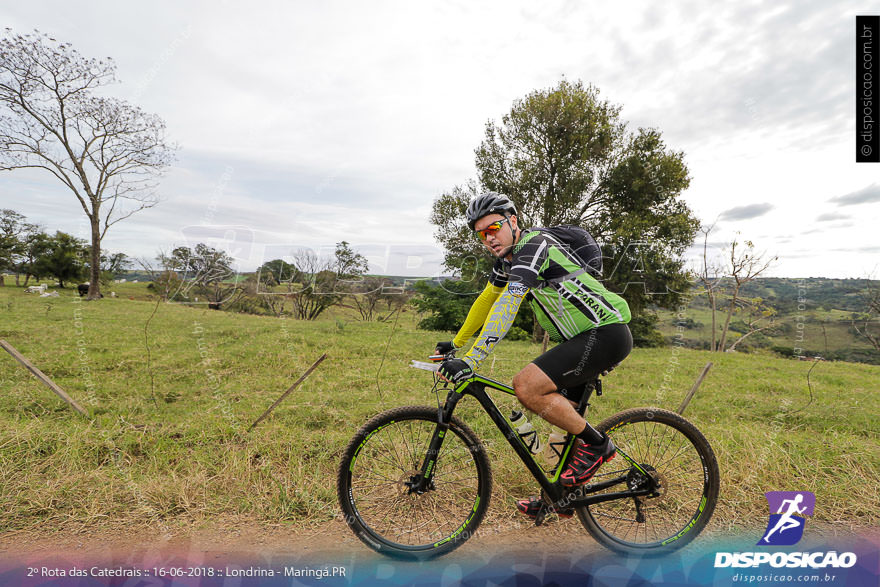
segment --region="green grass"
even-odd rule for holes
[[[411,404],[435,405],[430,374],[408,368],[410,359],[421,359],[450,334],[416,330],[413,310],[403,313],[398,323],[363,323],[346,311],[334,309],[314,323],[150,302],[145,284],[114,284],[119,298],[82,303],[70,288],[59,298],[40,298],[10,285],[0,289],[0,334],[89,410],[92,419],[81,418],[4,352],[0,359],[0,531],[44,527],[122,526],[147,523],[183,526],[229,516],[299,525],[323,523],[336,516],[335,475],[341,452],[358,426],[385,408]],[[593,402],[590,420],[595,423],[621,409],[648,404],[675,409],[706,361],[716,364],[685,414],[706,434],[716,451],[724,480],[713,527],[728,529],[763,525],[767,515],[763,491],[805,489],[817,493],[817,519],[853,527],[876,525],[880,517],[875,488],[880,480],[877,384],[880,366],[823,362],[812,371],[812,403],[806,377],[810,364],[762,355],[724,354],[666,348],[636,350],[606,381],[606,393]],[[494,469],[496,497],[489,522],[513,514],[513,498],[535,494],[537,488],[490,421],[473,402],[464,401],[456,412],[487,442]],[[483,373],[506,381],[541,351],[538,344],[505,341],[486,363]],[[247,427],[324,351],[330,358],[266,420],[248,434]],[[148,331],[153,382],[151,387],[143,328],[155,309]],[[388,345],[379,379],[382,393],[377,392],[377,371]],[[516,401],[505,397],[498,402],[511,409]],[[538,422],[546,438],[550,427]]]
[[[810,356],[816,353],[820,355],[842,350],[853,349],[868,350],[873,348],[866,339],[851,332],[850,312],[838,310],[810,310],[799,314],[780,315],[776,317],[777,327],[772,332],[755,334],[750,336],[737,346],[737,350],[753,350],[757,347],[781,346],[789,349],[800,348]],[[709,307],[688,307],[685,318],[690,318],[701,325],[684,331],[683,335],[686,340],[704,342],[708,346],[711,336],[712,317]],[[670,338],[676,335],[677,318],[674,312],[663,310],[657,312],[660,319],[657,327],[665,337]],[[726,311],[716,311],[716,340],[720,337],[726,315]],[[743,334],[730,329],[725,346],[729,346]],[[743,319],[738,313],[732,317],[732,324]],[[780,327],[787,323],[790,327],[786,332]]]

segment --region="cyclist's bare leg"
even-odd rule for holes
[[[557,387],[549,377],[538,367],[534,363],[530,363],[513,378],[513,386],[518,400],[527,408],[545,420],[554,425],[573,434],[578,434],[583,431],[586,424],[585,419],[578,415],[572,403],[556,392]]]

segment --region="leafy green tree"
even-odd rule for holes
[[[299,272],[295,265],[289,263],[281,259],[276,259],[271,261],[264,263],[258,270],[260,284],[270,288],[283,283],[287,283],[289,285],[297,280]]]
[[[342,241],[336,244],[335,255],[335,270],[338,279],[347,280],[352,280],[361,278],[368,270],[368,262],[366,258],[355,251],[350,246],[347,241]]]
[[[41,257],[44,253],[47,247],[46,243],[51,237],[40,229],[25,235],[23,252],[16,266],[17,285],[18,283],[18,274],[24,274],[25,278],[23,286],[26,288],[31,277],[40,279],[45,275],[40,271],[44,270],[38,262]]]
[[[690,180],[683,153],[668,149],[658,130],[641,128],[631,133],[620,119],[620,107],[601,99],[597,88],[563,80],[554,88],[534,91],[514,104],[498,125],[492,121],[486,123],[484,139],[475,152],[478,180],[454,187],[435,201],[430,220],[436,227],[435,236],[445,248],[445,267],[458,272],[478,290],[492,260],[468,228],[463,215],[469,200],[484,189],[507,194],[516,203],[521,227],[572,224],[583,226],[603,245],[606,286],[624,296],[637,318],[649,304],[673,308],[691,285],[681,257],[693,240],[700,223],[680,197]]]
[[[469,202],[480,193],[480,189],[475,181],[470,181],[463,186],[455,186],[448,192],[443,194],[434,202],[429,220],[435,226],[434,237],[444,246],[444,268],[458,274],[460,280],[470,284],[468,294],[478,294],[485,285],[487,278],[495,259],[489,255],[482,244],[466,224],[465,213]]]
[[[645,311],[639,318],[641,319],[631,321],[629,325],[632,335],[634,345],[640,347],[663,347],[666,343],[661,333],[657,328],[659,317],[654,313],[650,311]]]
[[[25,217],[21,214],[9,209],[2,209],[0,212],[0,271],[8,270],[13,268],[17,257],[21,254],[22,244],[20,237],[21,231],[21,227],[24,223]]]
[[[199,243],[192,249],[185,247],[178,247],[173,250],[167,264],[172,269],[182,273],[182,279],[188,283],[185,294],[190,291],[204,295],[212,307],[219,309],[221,303],[230,302],[242,292],[236,281],[237,274],[232,266],[234,261],[226,252],[210,247],[203,243]]]
[[[100,254],[100,282],[102,286],[109,286],[113,280],[124,274],[125,270],[134,263],[126,254],[121,252],[109,254],[105,252]],[[91,253],[90,251],[87,263],[87,269],[90,274]]]
[[[125,270],[132,266],[133,262],[125,253],[119,252],[111,254],[101,254],[101,269],[102,273],[109,273],[111,277],[115,278],[123,274]]]
[[[39,227],[35,224],[26,222],[25,216],[11,209],[1,209],[0,214],[0,272],[10,270],[15,272],[17,285],[22,268],[22,264],[26,261],[28,243],[39,231]],[[0,277],[0,285],[2,285],[2,277]]]
[[[302,281],[302,275],[296,266],[281,259],[275,259],[264,264],[257,270],[257,282],[254,288],[254,293],[260,300],[263,306],[267,308],[277,317],[283,313],[288,296],[283,293],[274,291],[275,287],[284,284],[288,294],[293,291],[295,282]]]
[[[87,270],[86,263],[89,253],[89,249],[85,241],[63,232],[59,231],[53,236],[44,235],[34,240],[33,247],[36,259],[33,273],[37,276],[51,276],[58,280],[60,288],[65,288],[64,282],[75,282],[84,278]]]
[[[419,313],[429,314],[418,322],[418,327],[422,329],[455,332],[461,327],[476,296],[472,289],[472,283],[466,281],[449,279],[439,284],[426,280],[416,282],[414,288],[417,294],[412,301]],[[522,305],[506,338],[513,340],[525,339],[532,333],[534,320],[530,305]]]
[[[455,280],[446,280],[441,286],[424,279],[415,283],[414,288],[418,295],[412,300],[418,312],[429,314],[418,322],[418,328],[429,330],[457,331],[463,323],[475,298],[469,286],[466,282]]]

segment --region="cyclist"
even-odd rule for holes
[[[479,332],[473,346],[463,357],[445,360],[438,373],[455,385],[473,376],[477,368],[509,330],[523,300],[528,298],[540,324],[558,344],[529,363],[513,379],[515,394],[521,404],[550,423],[577,436],[580,441],[560,478],[562,485],[570,488],[586,483],[601,465],[614,457],[616,450],[611,440],[593,428],[573,407],[582,397],[584,384],[616,366],[632,350],[632,338],[628,326],[630,311],[625,300],[605,288],[598,280],[601,264],[601,254],[590,236],[596,261],[587,263],[548,229],[520,229],[516,209],[509,197],[488,191],[471,201],[466,212],[468,227],[475,231],[488,250],[497,258],[486,287],[473,304],[462,326],[452,341],[437,343],[436,352],[445,354],[464,345],[474,333]],[[517,503],[519,511],[532,518],[537,517],[542,501],[533,497]],[[562,517],[571,517],[573,509],[556,511]]]

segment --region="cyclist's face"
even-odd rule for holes
[[[483,243],[490,252],[497,257],[503,257],[507,255],[515,242],[515,234],[517,230],[517,216],[511,216],[508,222],[504,222],[500,229],[486,234],[486,237]],[[479,219],[475,225],[475,231],[483,230],[489,227],[494,223],[504,221],[505,217],[500,214],[490,214]]]

